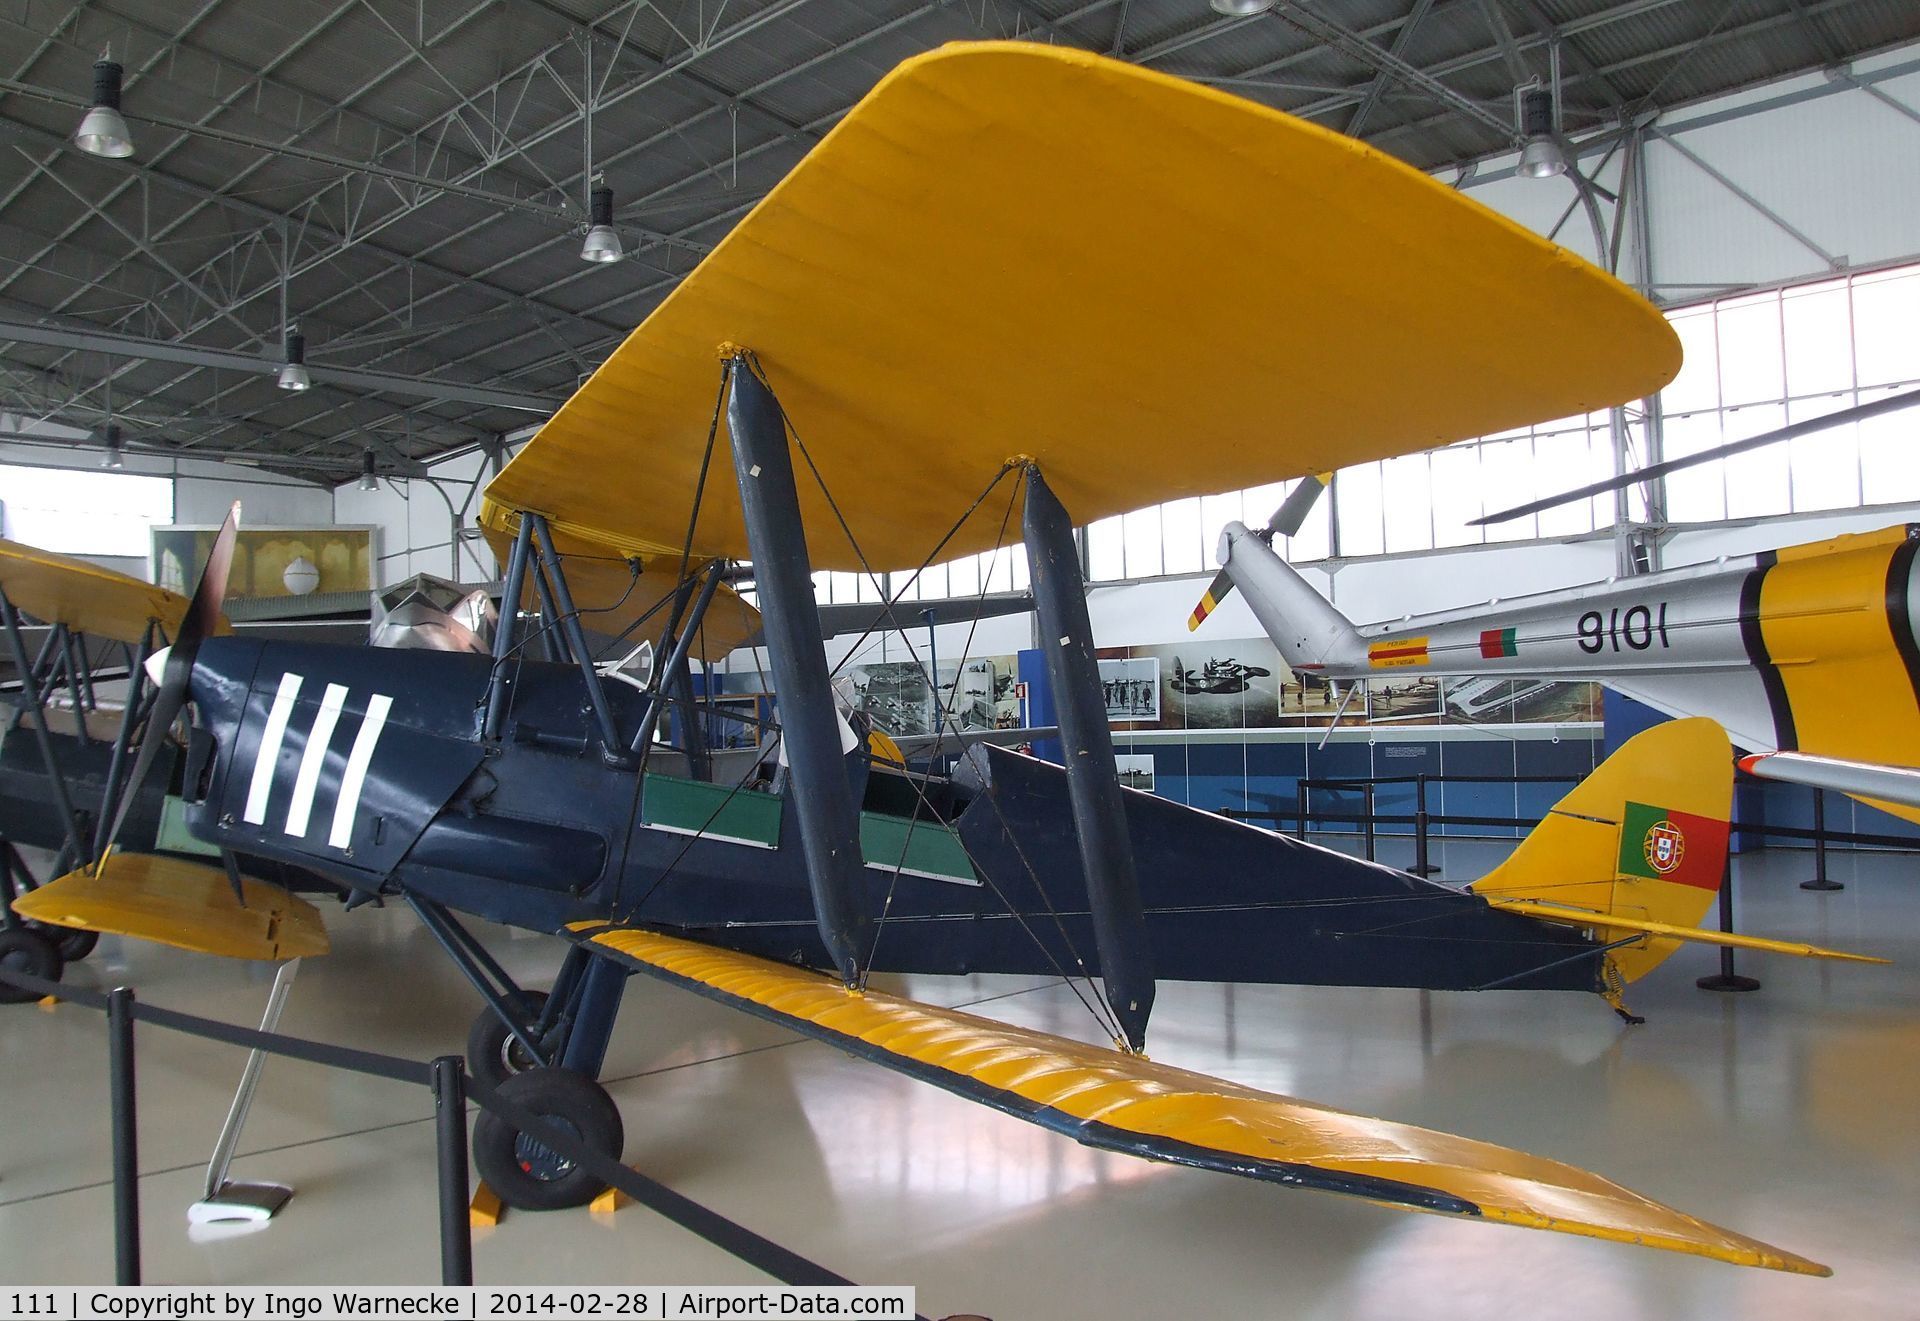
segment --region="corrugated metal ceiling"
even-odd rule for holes
[[[1561,43],[1568,129],[1578,133],[1638,109],[1668,107],[1920,37],[1920,6],[1903,0],[1314,0],[1251,19],[1222,19],[1201,0],[659,0],[278,0],[269,6],[242,0],[20,0],[0,17],[0,319],[241,352],[261,360],[256,374],[0,340],[0,410],[90,427],[114,414],[132,442],[202,453],[244,453],[291,472],[346,475],[369,444],[389,459],[438,453],[524,424],[529,414],[470,401],[426,401],[368,388],[275,389],[283,304],[305,331],[311,362],[509,389],[558,401],[881,74],[904,57],[951,40],[1004,36],[1070,42],[1213,83],[1361,136],[1425,168],[1506,150],[1513,85],[1547,70],[1550,38]],[[126,67],[125,107],[139,150],[131,161],[99,161],[68,144],[95,58],[107,46]],[[593,166],[615,190],[628,260],[608,268],[579,261],[589,100]]]

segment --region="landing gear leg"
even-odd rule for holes
[[[595,1079],[603,1063],[628,973],[612,962],[577,951],[586,962],[577,979],[576,1002],[561,1057],[561,1067],[535,1067],[508,1077],[495,1088],[498,1096],[552,1120],[611,1159],[619,1159],[625,1134],[616,1105]],[[492,1112],[484,1111],[474,1130],[473,1156],[481,1176],[508,1206],[523,1209],[555,1209],[585,1204],[606,1188],[605,1182],[524,1134]]]

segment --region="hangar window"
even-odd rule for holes
[[[1685,352],[1684,366],[1660,396],[1665,457],[1674,458],[1920,386],[1920,264],[1730,297],[1668,311]],[[1483,529],[1468,524],[1485,512],[1605,478],[1613,471],[1612,418],[1605,410],[1457,443],[1439,450],[1343,469],[1300,533],[1279,543],[1290,560],[1403,552],[1535,538],[1579,535],[1613,525],[1614,497],[1605,495]],[[1677,522],[1698,522],[1920,500],[1920,452],[1912,444],[1913,414],[1893,414],[1674,474],[1667,479],[1667,518]],[[1234,519],[1258,528],[1278,508],[1295,483],[1283,483],[1198,500],[1155,506],[1088,526],[1089,577],[1098,581],[1211,569],[1221,528]],[[1637,463],[1647,461],[1646,425],[1636,402],[1626,409],[1626,442]],[[1629,495],[1631,516],[1645,518],[1638,491]]]
[[[146,559],[149,553],[151,526],[173,522],[173,481],[169,478],[80,469],[6,466],[0,474],[0,507],[4,512],[4,537],[60,553]]]

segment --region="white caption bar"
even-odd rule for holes
[[[662,1285],[581,1288],[546,1285],[514,1287],[379,1287],[323,1286],[226,1287],[176,1286],[0,1288],[0,1316],[31,1321],[268,1321],[332,1321],[337,1318],[465,1318],[469,1321],[510,1321],[527,1318],[642,1318],[646,1321],[728,1321],[735,1318],[819,1317],[914,1321],[916,1300],[913,1286],[744,1286]]]

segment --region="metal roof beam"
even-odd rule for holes
[[[1385,72],[1378,72],[1370,82],[1361,101],[1348,121],[1343,131],[1348,136],[1359,138],[1369,118],[1378,105],[1389,81]],[[1431,10],[1434,0],[1417,0],[1402,23],[1388,51],[1395,59],[1403,59],[1414,35]]]
[[[70,329],[0,316],[0,339],[121,357],[186,364],[248,373],[256,376],[271,374],[279,365],[277,361],[239,353],[95,330]],[[313,380],[366,391],[549,414],[560,402],[546,396],[485,386],[313,363],[308,365]]]
[[[602,101],[603,106],[617,103],[634,95],[648,87],[666,79],[682,67],[690,65],[706,55],[750,34],[754,31],[804,4],[808,0],[775,0],[775,3],[728,28],[724,31],[713,35],[697,47],[689,50],[686,54],[664,64],[659,72],[649,78],[625,85],[612,96]],[[521,150],[545,140],[581,122],[584,117],[584,111],[575,111],[546,126],[521,145]],[[419,209],[423,202],[415,201],[401,206],[397,211],[390,213],[368,227],[363,237],[376,233]],[[279,287],[279,280],[271,285],[266,286],[247,297],[246,301]],[[530,70],[544,57],[544,53],[533,61],[529,61],[514,76]],[[184,374],[166,383],[161,389],[170,388],[184,378]],[[338,300],[332,299],[324,300],[316,306],[316,310]],[[660,235],[657,239],[667,242],[677,241],[670,236]],[[300,274],[300,269],[289,273],[288,278]],[[489,269],[490,273],[506,263],[501,263]],[[190,329],[189,333],[200,328],[203,322]],[[455,185],[464,184],[464,179],[457,179]],[[441,245],[435,244],[428,252],[436,250]],[[310,262],[305,269],[309,269],[318,262]],[[0,90],[4,90],[4,80],[0,80]],[[479,172],[477,170],[469,173],[468,178]],[[271,149],[271,144],[259,144]],[[429,125],[426,131],[430,131],[433,125]],[[445,293],[445,289],[436,293]]]

